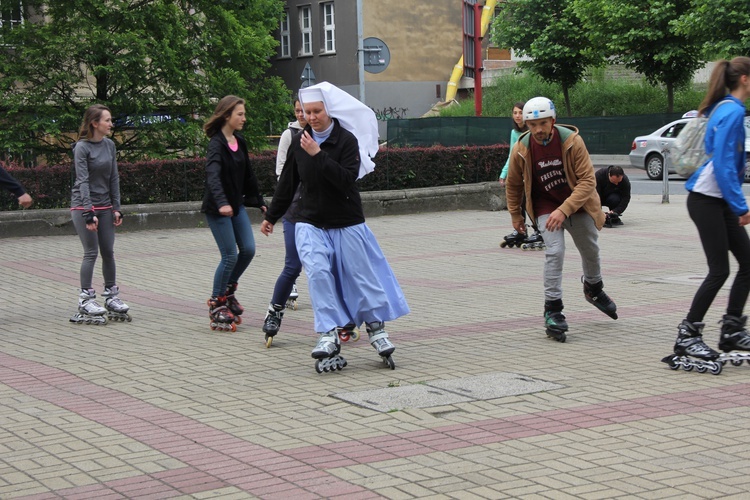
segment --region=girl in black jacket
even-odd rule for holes
[[[259,192],[256,178],[250,162],[246,142],[237,134],[246,121],[244,99],[230,95],[220,100],[212,116],[204,125],[204,130],[210,139],[206,162],[205,193],[201,210],[206,216],[207,222],[221,253],[221,260],[215,272],[211,297],[208,301],[211,330],[236,330],[235,323],[239,324],[244,310],[235,297],[238,281],[251,262],[255,254],[255,242],[249,218],[245,211],[245,206],[259,207],[265,214],[266,206]]]

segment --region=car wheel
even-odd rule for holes
[[[653,180],[661,180],[662,178],[664,166],[664,161],[662,156],[658,154],[650,154],[646,159],[646,172],[648,177]]]

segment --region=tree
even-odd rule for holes
[[[203,139],[200,128],[203,120],[212,111],[215,100],[230,92],[247,100],[248,118],[244,134],[251,145],[259,145],[269,128],[269,120],[278,121],[286,112],[288,93],[279,79],[264,75],[276,43],[271,35],[282,13],[281,0],[55,0],[27,0],[27,22],[0,33],[6,52],[0,60],[0,105],[4,117],[0,126],[0,146],[12,155],[27,151],[33,156],[41,154],[51,159],[66,153],[75,137],[84,109],[92,103],[101,103],[111,107],[116,123],[115,137],[122,158],[160,157],[194,153]]]
[[[520,56],[528,56],[532,60],[519,62],[519,66],[539,75],[542,79],[550,83],[558,84],[562,87],[567,115],[571,115],[569,89],[581,80],[588,67],[602,65],[605,61],[598,49],[587,37],[580,21],[572,8],[572,0],[555,0],[540,2],[536,0],[508,0],[503,11],[494,19],[491,38],[495,44],[502,47],[512,47]]]
[[[606,52],[617,61],[645,76],[651,85],[664,85],[667,91],[668,113],[674,112],[674,88],[689,84],[695,71],[702,66],[700,42],[677,32],[675,22],[690,10],[690,0],[574,0],[576,10],[593,42],[599,46],[606,47]]]
[[[704,55],[709,59],[721,57],[730,58],[739,55],[745,55],[750,54],[750,11],[746,0],[692,0],[690,10],[673,22],[676,33],[704,44]]]

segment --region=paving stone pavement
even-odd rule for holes
[[[133,322],[93,326],[69,324],[68,317],[75,312],[81,245],[75,236],[0,239],[0,474],[0,499],[201,498],[394,498],[550,498],[747,498],[750,490],[750,365],[726,366],[719,376],[671,370],[659,360],[670,352],[677,328],[705,271],[705,261],[681,194],[665,206],[657,196],[635,196],[623,219],[626,225],[600,232],[605,289],[617,303],[620,319],[614,322],[583,300],[579,257],[570,240],[564,273],[565,311],[572,329],[564,345],[545,338],[542,316],[542,253],[498,248],[498,241],[511,230],[508,212],[457,211],[372,218],[368,221],[403,287],[413,313],[387,325],[396,346],[396,370],[387,370],[365,339],[343,345],[349,365],[340,373],[316,374],[310,352],[315,340],[305,278],[300,278],[300,309],[287,312],[274,346],[265,349],[261,327],[264,310],[283,261],[282,234],[264,238],[256,229],[257,255],[240,284],[238,297],[248,311],[236,334],[210,331],[205,303],[219,254],[207,228],[120,233],[115,244],[122,297],[131,307]],[[491,399],[463,398],[431,406],[379,411],[341,400],[336,394],[420,385],[455,387],[457,380],[484,380],[506,374],[546,383],[548,389]],[[706,341],[715,346],[727,289],[723,290],[707,317]]]

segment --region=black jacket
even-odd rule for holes
[[[274,225],[282,217],[294,199],[295,192],[299,186],[295,221],[308,223],[320,228],[342,228],[365,222],[360,195],[356,183],[360,166],[360,159],[357,139],[334,119],[334,127],[329,137],[320,145],[321,151],[314,156],[310,156],[300,145],[301,133],[294,135],[271,205],[266,214],[265,219]],[[309,125],[304,130],[312,137],[312,131]]]
[[[620,197],[620,202],[617,207],[607,207],[612,211],[618,214],[622,214],[629,204],[631,197],[631,185],[627,175],[624,175],[622,180],[617,186],[610,182],[608,168],[607,167],[597,170],[595,174],[596,180],[596,189],[603,204],[610,194],[617,193]]]
[[[206,159],[206,173],[204,197],[201,212],[219,215],[219,207],[227,205],[231,206],[236,215],[241,205],[260,208],[265,205],[263,198],[259,193],[257,180],[249,158],[247,146],[244,140],[239,135],[235,134],[243,159],[242,165],[236,162],[230,149],[227,140],[220,131],[212,137],[209,143]]]
[[[26,192],[22,185],[14,178],[4,169],[0,165],[0,187],[3,187],[17,197],[23,196]]]

